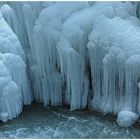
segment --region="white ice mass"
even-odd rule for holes
[[[117,121],[120,127],[121,126],[126,127],[130,126],[135,123],[135,122],[138,118],[138,115],[135,113],[128,110],[124,110],[123,112],[123,110],[119,112],[118,116]]]
[[[111,113],[119,116],[118,117],[117,121],[119,125],[127,127],[132,125],[140,117],[140,31],[139,8],[139,2],[1,2],[0,7],[0,96],[0,120],[5,121],[17,116],[22,110],[22,106],[29,104],[34,100],[45,105],[57,106],[58,105],[69,105],[71,110],[77,109],[90,108],[96,111],[104,113]]]

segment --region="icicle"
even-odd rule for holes
[[[84,77],[84,59],[81,58],[78,53],[75,52],[74,49],[70,48],[67,55],[67,76],[69,91],[71,95],[71,100],[70,104],[71,106],[71,110],[79,108],[81,108],[82,100],[82,94],[83,94],[81,90],[82,90],[84,86],[83,85],[84,79],[83,81]]]
[[[103,77],[103,61],[102,61],[104,56],[106,52],[106,51],[100,41],[98,43],[97,41],[95,45],[95,43],[89,42],[87,46],[88,46],[88,51],[89,57],[91,68],[92,84],[93,91],[92,92],[92,96],[94,95],[92,102],[92,105],[93,109],[98,110],[102,109],[101,108],[101,103],[102,103],[101,99],[102,95]]]
[[[123,99],[124,93],[122,92],[126,92],[124,90],[124,80],[125,76],[124,73],[125,55],[124,55],[122,50],[117,46],[112,46],[114,47],[111,47],[108,54],[106,54],[103,60],[103,68],[104,72],[103,77],[104,75],[103,90],[103,98],[102,103],[103,101],[102,108],[105,112],[118,113],[120,111],[124,104],[123,105],[124,101]]]
[[[26,28],[25,23],[24,17],[22,9],[23,4],[27,2],[7,2],[14,11],[18,20],[19,24],[18,28],[17,26],[19,33],[18,35],[17,35],[21,43],[24,48],[28,48],[29,46],[28,37]]]
[[[126,86],[126,91],[125,106],[129,108],[133,111],[136,112],[137,110],[137,102],[139,102],[137,96],[138,98],[138,87],[137,85],[139,81],[140,77],[140,73],[139,68],[140,70],[140,64],[139,59],[140,61],[140,55],[134,55],[132,56],[128,59],[127,59],[125,63],[126,79],[125,78],[126,84],[125,82]]]
[[[59,68],[58,64],[59,62],[58,57],[58,53],[56,48],[57,42],[58,42],[61,35],[60,32],[63,23],[66,18],[73,12],[82,9],[82,8],[87,6],[87,5],[83,3],[79,3],[75,4],[70,2],[71,3],[65,3],[61,2],[50,6],[49,7],[42,10],[40,14],[38,19],[36,21],[35,26],[33,30],[33,46],[31,47],[32,55],[36,71],[38,71],[41,73],[39,74],[33,78],[34,79],[41,78],[37,80],[36,80],[34,84],[35,85],[40,86],[42,87],[37,87],[33,86],[38,89],[37,95],[43,93],[43,96],[39,96],[39,101],[43,101],[45,105],[51,104],[53,105],[62,104],[61,93],[56,93],[57,89],[59,91],[61,91],[62,86],[58,83],[62,83],[62,79],[59,72]],[[58,99],[56,99],[55,95],[58,95]],[[36,82],[40,80],[40,83]],[[54,98],[55,96],[55,100],[54,102]],[[60,87],[57,86],[60,85]],[[40,97],[42,98],[41,100]]]
[[[13,82],[11,77],[10,74],[9,70],[5,67],[2,61],[0,61],[0,120],[4,121],[8,121],[7,120],[17,116],[21,111],[22,105],[21,97],[19,93],[19,89],[15,82]]]
[[[24,62],[21,57],[20,57],[17,55],[10,54],[7,53],[0,56],[2,57],[0,59],[2,59],[4,64],[5,64],[5,65],[10,71],[13,81],[15,81],[17,83],[18,87],[19,87],[23,102],[25,105],[30,104],[31,104],[31,103],[33,99],[30,87],[30,84],[27,77],[26,66]]]
[[[139,92],[138,105],[138,113],[140,116],[140,81],[138,84]]]
[[[63,77],[64,82],[68,83],[66,84],[66,88],[67,88],[65,95],[65,102],[71,105],[71,110],[76,109],[83,108],[87,106],[88,87],[88,82],[85,78],[85,73],[84,75],[85,69],[85,62],[84,58],[79,55],[74,49],[70,47],[69,43],[65,38],[61,38],[61,39],[57,45],[57,47],[60,59],[60,67]]]
[[[10,70],[12,74],[13,78],[17,83],[18,80],[18,86],[22,87],[21,90],[23,93],[23,95],[26,95],[24,102],[26,104],[27,104],[31,103],[32,99],[30,90],[29,89],[29,85],[27,81],[26,68],[24,61],[25,61],[25,56],[22,48],[18,39],[11,29],[7,24],[1,15],[0,16],[0,25],[1,23],[0,30],[0,52],[4,53],[8,53],[10,54],[5,54],[1,56],[1,58],[4,62],[5,64]],[[20,56],[15,56],[15,55],[19,55]],[[29,98],[28,96],[29,94]],[[17,65],[18,64],[20,65]]]

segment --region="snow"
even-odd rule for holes
[[[119,112],[117,120],[118,125],[122,127],[128,127],[135,123],[135,122],[138,118],[138,115],[135,113],[128,110],[123,110]]]

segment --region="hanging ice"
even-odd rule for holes
[[[0,60],[2,60],[5,65],[9,70],[11,74],[13,80],[15,81],[19,88],[19,93],[21,94],[21,98],[23,102],[25,105],[30,104],[33,98],[32,97],[30,86],[30,84],[27,77],[26,70],[26,66],[24,62],[20,56],[8,53],[4,54],[0,54]]]
[[[62,28],[62,25],[64,21],[70,14],[83,8],[88,6],[88,4],[86,3],[78,3],[76,4],[71,2],[67,3],[62,3],[60,2],[43,9],[40,14],[37,20],[33,30],[33,37],[32,35],[33,40],[31,48],[34,66],[32,67],[33,75],[34,82],[35,92],[35,98],[41,102],[44,102],[45,106],[51,103],[51,105],[57,105],[62,104],[62,97],[61,93],[63,92],[59,92],[57,91],[61,91],[62,86],[61,85],[62,81],[61,80],[61,75],[59,71],[58,60],[58,56],[56,46],[61,34],[60,32]],[[53,82],[56,80],[58,81],[60,86],[57,86],[58,82]],[[53,96],[57,96],[58,98],[53,99]],[[36,76],[36,71],[40,72]]]
[[[15,117],[21,112],[22,108],[21,95],[19,93],[19,89],[16,83],[13,81],[9,71],[4,65],[2,61],[0,61],[0,120],[5,121],[9,120],[7,119],[13,119],[11,118]]]
[[[0,16],[0,64],[0,90],[0,120],[6,121],[7,120],[17,116],[22,110],[23,103],[24,104],[30,104],[32,100],[32,96],[28,80],[26,73],[26,66],[24,62],[26,59],[23,50],[17,37],[13,32],[4,19],[0,13]]]
[[[70,105],[70,110],[89,107],[99,112],[118,114],[117,123],[122,126],[129,126],[138,119],[135,114],[140,115],[140,74],[139,70],[140,66],[140,32],[139,13],[139,3],[123,2],[96,2],[92,3],[84,2],[30,2],[6,2],[1,4],[1,6],[0,25],[0,60],[4,66],[9,72],[12,80],[18,88],[18,93],[21,97],[21,104],[30,104],[33,99],[46,105],[60,105],[65,104]],[[1,119],[6,119],[7,112],[2,111]],[[34,93],[33,98],[31,92],[31,88],[32,86]],[[31,87],[29,82],[27,77],[30,77]],[[24,54],[23,49],[25,51],[26,57]],[[9,84],[8,89],[12,86]],[[25,73],[27,69],[28,75]]]

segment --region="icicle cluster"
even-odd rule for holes
[[[32,96],[29,84],[26,73],[26,65],[24,61],[26,60],[25,55],[19,41],[17,37],[12,30],[8,25],[1,14],[0,15],[0,120],[4,121],[8,121],[7,120],[17,116],[22,110],[23,103],[24,104],[30,104],[32,100]]]
[[[97,111],[107,113],[122,114],[118,116],[118,123],[123,124],[120,120],[124,120],[124,116],[123,113],[129,116],[128,119],[136,120],[132,116],[133,112],[140,115],[140,74],[139,70],[140,66],[140,27],[139,29],[140,23],[138,18],[139,12],[139,7],[138,3],[124,2],[68,2],[16,2],[3,2],[1,5],[1,12],[8,25],[10,26],[19,39],[26,54],[26,58],[20,44],[11,44],[7,46],[0,37],[0,53],[13,53],[11,54],[1,54],[0,57],[3,63],[8,69],[13,80],[19,88],[19,93],[23,99],[23,103],[28,104],[32,101],[32,97],[26,73],[26,65],[28,69],[28,75],[30,78],[33,90],[34,99],[39,102],[44,103],[44,105],[60,105],[65,104],[70,105],[70,110],[90,107]],[[0,27],[0,34],[1,30],[5,27]]]

